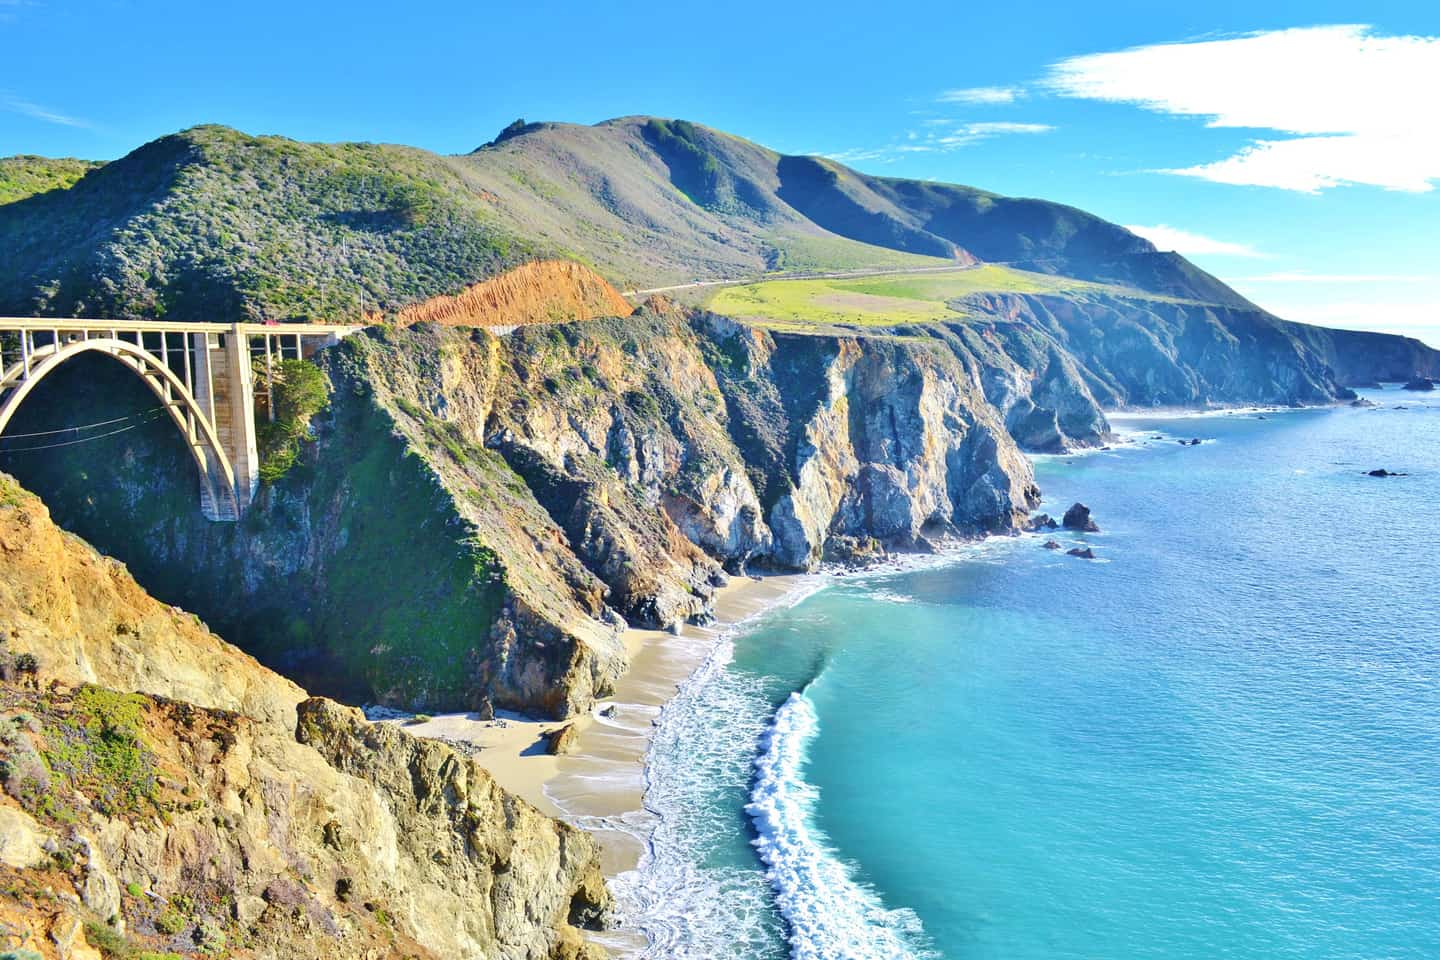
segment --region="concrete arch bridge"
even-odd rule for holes
[[[361,328],[357,326],[184,323],[90,319],[0,318],[0,438],[26,397],[50,373],[75,356],[97,352],[114,358],[141,378],[158,400],[182,435],[198,469],[200,504],[204,516],[215,521],[237,521],[252,499],[260,481],[255,422],[255,361],[262,360],[267,369],[283,359],[303,359]]]

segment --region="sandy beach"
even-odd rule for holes
[[[686,625],[677,632],[630,629],[623,636],[632,664],[611,697],[599,701],[590,713],[567,721],[535,721],[500,712],[496,721],[481,721],[472,714],[439,715],[419,723],[406,721],[406,730],[416,735],[478,746],[477,760],[506,788],[550,815],[564,818],[593,832],[602,846],[602,866],[608,877],[636,867],[643,853],[648,830],[642,802],[645,788],[644,760],[659,711],[710,653],[723,633],[786,597],[807,578],[798,574],[758,578],[737,576],[717,591],[714,622],[706,627]],[[546,749],[547,735],[571,722],[578,726],[574,750],[565,756],[551,756]]]

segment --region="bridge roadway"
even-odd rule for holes
[[[283,359],[302,359],[362,328],[354,325],[173,323],[161,321],[0,317],[0,437],[29,393],[52,371],[75,356],[94,351],[114,358],[137,374],[156,396],[182,434],[198,468],[201,511],[214,521],[237,521],[251,501],[260,481],[255,422],[255,365],[263,361],[266,385],[273,383],[273,366]],[[274,418],[273,395],[266,395],[265,411]]]

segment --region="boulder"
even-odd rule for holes
[[[1043,544],[1043,548],[1047,550],[1058,550],[1062,548],[1062,546],[1059,542],[1052,540],[1048,540]]]
[[[1057,529],[1059,525],[1052,517],[1045,513],[1041,513],[1031,518],[1026,525],[1026,529],[1032,532]]]
[[[1372,408],[1378,406],[1375,402],[1364,398],[1357,398],[1349,404],[1351,407],[1362,408]]]
[[[1091,517],[1091,510],[1086,506],[1077,502],[1070,507],[1064,515],[1062,523],[1065,529],[1087,532],[1098,532],[1099,528]]]
[[[1413,378],[1404,385],[1403,389],[1414,391],[1433,391],[1435,388],[1435,382],[1428,377],[1418,376]]]
[[[1381,468],[1368,471],[1367,475],[1371,477],[1385,478],[1386,477],[1400,477],[1407,476],[1408,474],[1397,472],[1391,472],[1384,468]]]
[[[546,735],[546,750],[548,754],[557,756],[571,753],[575,749],[578,737],[578,732],[574,723],[569,723],[550,731]]]
[[[1067,555],[1091,560],[1096,559],[1094,552],[1090,547],[1076,547],[1067,551]]]

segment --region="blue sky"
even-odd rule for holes
[[[467,152],[516,117],[587,122],[638,112],[683,117],[735,132],[783,151],[832,154],[867,172],[953,181],[1070,203],[1146,232],[1163,247],[1179,249],[1256,301],[1290,319],[1410,333],[1440,347],[1440,128],[1433,101],[1440,84],[1440,4],[1424,2],[991,3],[666,4],[598,3],[179,3],[127,0],[0,0],[0,155],[23,152],[109,159],[175,129],[209,121],[305,139],[398,141],[445,152]]]

